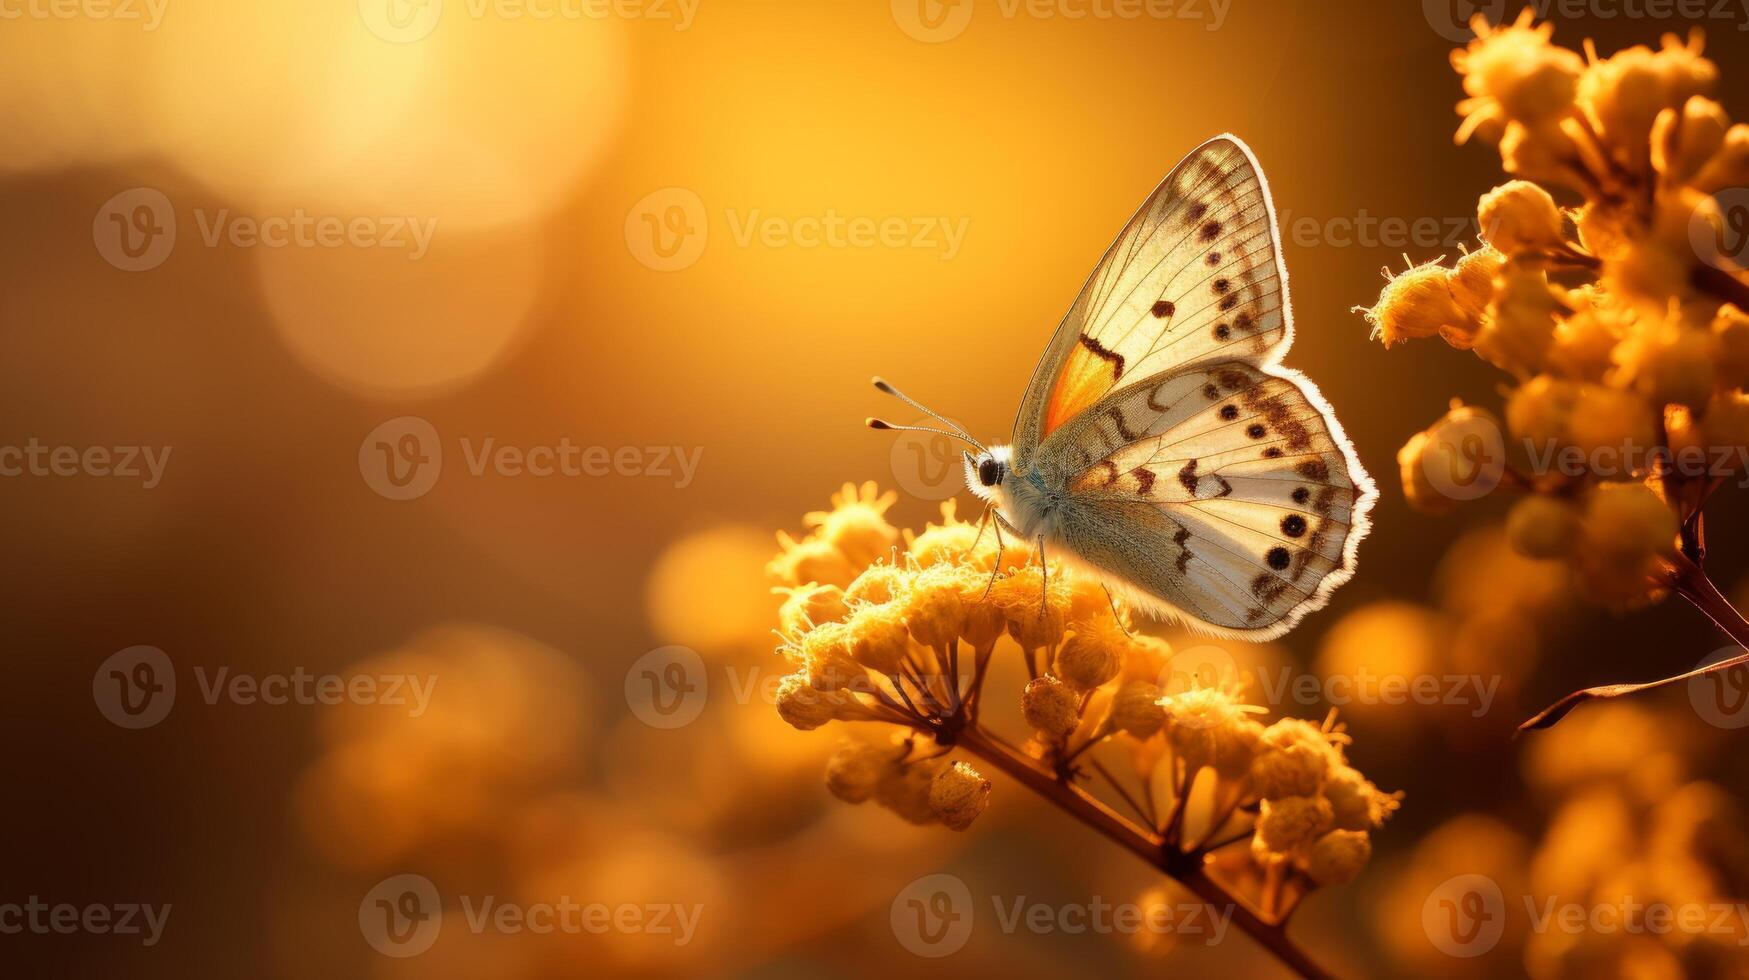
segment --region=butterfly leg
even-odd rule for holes
[[[1045,550],[1045,540],[1042,534],[1037,540],[1037,549],[1041,570],[1041,604],[1039,608],[1039,616],[1042,621],[1047,610],[1048,600],[1048,585],[1049,573]]]
[[[1115,596],[1102,581],[1101,586],[1107,596],[1115,621],[1126,635],[1133,638],[1135,634],[1118,610],[1115,601]]]

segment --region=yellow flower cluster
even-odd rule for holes
[[[1190,854],[1251,840],[1245,859],[1278,899],[1355,877],[1370,856],[1369,834],[1397,808],[1397,796],[1381,792],[1346,761],[1343,733],[1291,718],[1266,725],[1255,717],[1265,709],[1242,703],[1234,676],[1186,684],[1169,642],[1131,630],[1127,610],[1092,577],[1052,564],[1047,571],[1018,548],[999,553],[995,536],[956,518],[950,501],[940,523],[902,537],[883,516],[894,499],[869,486],[845,486],[828,513],[809,515],[810,534],[802,540],[780,535],[781,553],[768,566],[785,598],[779,614],[780,651],[794,668],[779,689],[777,710],[795,728],[810,730],[831,721],[874,721],[900,726],[890,739],[846,742],[827,766],[830,792],[848,802],[874,801],[914,823],[940,823],[963,831],[987,807],[992,786],[968,761],[949,761],[950,752],[1009,744],[988,731],[978,709],[998,645],[1016,654],[1003,664],[1026,667],[1016,717],[1031,739],[1006,757],[1065,785],[1080,776],[1093,748],[1121,742],[1142,789],[1126,798],[1163,841]]]
[[[1481,196],[1476,214],[1485,245],[1449,267],[1430,262],[1394,276],[1365,315],[1384,344],[1437,335],[1455,348],[1469,350],[1518,379],[1501,420],[1482,409],[1461,405],[1405,445],[1399,456],[1407,496],[1417,507],[1440,512],[1460,498],[1441,477],[1504,462],[1503,482],[1532,492],[1512,517],[1511,539],[1527,556],[1571,559],[1594,597],[1620,605],[1658,596],[1648,577],[1677,546],[1677,529],[1726,475],[1741,470],[1749,440],[1749,284],[1738,267],[1706,246],[1725,224],[1716,193],[1749,186],[1749,125],[1733,123],[1711,97],[1719,76],[1696,32],[1687,42],[1667,34],[1658,50],[1638,45],[1602,59],[1588,43],[1585,56],[1549,43],[1554,28],[1526,11],[1509,25],[1472,21],[1477,38],[1451,58],[1464,83],[1459,143],[1474,137],[1497,144],[1509,181]],[[1555,193],[1577,201],[1570,209],[1557,205]]]

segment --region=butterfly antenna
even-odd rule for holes
[[[924,405],[915,399],[905,394],[880,377],[874,377],[873,382],[877,389],[900,400],[928,416],[937,420],[955,432],[958,437],[982,450],[984,447],[963,428],[959,424]],[[882,426],[870,426],[878,428]],[[898,428],[892,426],[886,428]]]
[[[878,418],[870,418],[865,421],[869,428],[886,431],[910,431],[930,433],[966,442],[982,452],[986,448],[976,440],[962,432],[923,426],[897,425]]]

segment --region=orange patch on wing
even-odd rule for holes
[[[1054,387],[1046,408],[1042,435],[1047,435],[1096,402],[1114,387],[1122,371],[1122,358],[1089,344],[1085,338],[1068,357]]]

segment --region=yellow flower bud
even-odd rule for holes
[[[1563,219],[1551,195],[1541,187],[1524,180],[1512,180],[1486,193],[1478,202],[1478,221],[1484,237],[1495,248],[1508,257],[1552,253],[1564,250]]]
[[[1732,388],[1749,388],[1749,315],[1734,305],[1728,304],[1720,308],[1711,326],[1711,330],[1715,339],[1716,371],[1720,384]]]
[[[826,623],[804,635],[801,645],[801,660],[811,683],[817,688],[832,690],[848,687],[866,678],[864,666],[853,659],[851,651],[855,633],[854,628],[845,623]]]
[[[1115,626],[1103,627],[1089,624],[1079,626],[1057,650],[1053,664],[1053,672],[1067,684],[1078,691],[1085,692],[1099,687],[1116,676],[1122,665],[1120,641],[1123,637],[1121,629]]]
[[[1454,300],[1467,317],[1478,324],[1493,298],[1496,278],[1506,258],[1494,247],[1484,247],[1461,257],[1448,281]]]
[[[863,742],[845,741],[829,759],[826,771],[827,787],[835,797],[849,803],[861,803],[871,798],[884,775],[893,763],[891,753]]]
[[[784,551],[767,565],[767,572],[779,581],[792,586],[810,583],[821,583],[841,586],[848,585],[856,575],[855,566],[839,551],[827,541],[811,538],[797,543],[785,535],[779,535]]]
[[[1721,392],[1714,395],[1709,401],[1705,416],[1701,420],[1700,425],[1707,447],[1717,447],[1740,447],[1749,446],[1749,397],[1740,392]],[[1739,457],[1734,453],[1719,455],[1719,460],[1732,466],[1736,465]]]
[[[1711,331],[1686,327],[1675,317],[1659,321],[1642,321],[1615,350],[1613,356],[1615,368],[1609,377],[1611,384],[1631,388],[1647,398],[1659,409],[1668,404],[1680,404],[1695,408],[1703,408],[1714,387],[1714,366],[1717,355],[1715,335]]]
[[[1311,845],[1304,864],[1304,870],[1313,881],[1322,886],[1345,883],[1354,879],[1371,858],[1370,836],[1364,831],[1337,829],[1324,834]]]
[[[851,635],[850,652],[855,662],[884,676],[891,676],[897,673],[910,650],[910,636],[904,624],[899,618],[900,610],[887,606],[866,606],[855,613],[849,622]]]
[[[1379,791],[1375,785],[1356,770],[1344,763],[1331,767],[1323,791],[1324,798],[1330,801],[1332,809],[1332,827],[1354,831],[1368,830],[1382,825],[1386,818],[1398,808],[1400,794],[1387,794]]]
[[[845,591],[845,599],[852,604],[866,603],[873,604],[884,604],[902,595],[908,586],[911,575],[905,570],[896,566],[882,563],[870,566],[854,579]]]
[[[890,767],[876,787],[875,800],[908,822],[920,825],[932,823],[937,819],[930,800],[934,779],[946,765],[946,760],[937,758],[904,763]]]
[[[813,730],[831,721],[847,715],[856,704],[855,699],[842,690],[825,691],[815,688],[806,676],[798,675],[785,676],[777,692],[776,707],[781,717],[792,726],[803,731]]]
[[[1543,367],[1553,340],[1558,304],[1545,273],[1538,269],[1508,263],[1502,268],[1485,322],[1475,339],[1475,352],[1502,369],[1521,375],[1533,374]]]
[[[1256,835],[1271,852],[1286,853],[1314,841],[1330,829],[1333,819],[1332,807],[1329,801],[1319,796],[1290,796],[1263,800],[1256,826]]]
[[[779,621],[782,633],[788,637],[799,637],[821,624],[841,620],[848,614],[843,591],[836,585],[810,584],[779,590],[788,594],[779,611]]]
[[[1635,323],[1631,309],[1616,303],[1599,302],[1581,308],[1577,313],[1558,321],[1549,357],[1550,366],[1568,378],[1599,383],[1613,366],[1613,357],[1616,346],[1630,331]]]
[[[896,491],[879,494],[873,482],[859,487],[847,483],[832,499],[833,509],[827,512],[815,512],[805,516],[806,522],[817,528],[817,536],[837,550],[854,566],[863,566],[890,555],[892,549],[900,539],[899,533],[885,518],[885,513],[898,499]]]
[[[940,565],[925,571],[916,577],[909,592],[905,622],[913,637],[926,647],[945,648],[957,641],[965,626],[966,612],[961,596],[960,575],[954,566]]]
[[[1511,433],[1537,453],[1544,453],[1567,443],[1574,410],[1578,400],[1579,388],[1578,384],[1546,375],[1540,375],[1520,386],[1509,396],[1506,409],[1506,420]]]
[[[1658,114],[1664,109],[1683,105],[1691,96],[1707,94],[1717,81],[1717,67],[1700,55],[1699,45],[1689,46],[1673,35],[1666,35],[1661,49],[1655,52],[1644,45],[1636,45],[1589,65],[1579,81],[1578,101],[1617,163],[1634,174],[1645,174],[1650,167],[1652,126]]]
[[[1223,686],[1196,687],[1162,698],[1160,702],[1166,715],[1168,741],[1191,771],[1210,765],[1225,777],[1236,777],[1248,770],[1261,735],[1261,727],[1247,716],[1248,712],[1259,710],[1240,703],[1233,691]]]
[[[1230,720],[1213,730],[1213,754],[1208,763],[1222,779],[1232,780],[1247,776],[1260,750],[1265,729],[1261,723],[1249,717],[1241,716]]]
[[[1588,495],[1584,526],[1586,545],[1590,552],[1627,563],[1640,562],[1653,556],[1673,551],[1677,525],[1676,516],[1667,504],[1642,482],[1599,484]]]
[[[1060,680],[1047,675],[1035,679],[1028,683],[1022,695],[1022,714],[1026,724],[1050,741],[1060,740],[1075,729],[1079,723],[1078,700],[1074,691]]]
[[[1110,723],[1116,729],[1137,738],[1146,739],[1158,732],[1165,723],[1165,711],[1159,703],[1160,691],[1156,685],[1145,681],[1128,681],[1120,686],[1113,698],[1110,714]]]
[[[1428,513],[1446,513],[1457,503],[1452,492],[1457,487],[1471,487],[1484,476],[1483,467],[1501,461],[1475,456],[1476,438],[1481,435],[1483,453],[1501,450],[1501,426],[1491,412],[1472,406],[1455,405],[1449,412],[1426,430],[1413,436],[1399,451],[1397,459],[1404,492],[1411,506]],[[1495,470],[1485,476],[1498,479],[1499,471]]]
[[[1451,270],[1430,263],[1414,267],[1390,279],[1373,308],[1362,312],[1373,328],[1373,338],[1381,340],[1387,348],[1402,340],[1442,335],[1455,346],[1466,347],[1481,325],[1476,317],[1459,306],[1450,286]]]
[[[1568,429],[1569,442],[1590,457],[1599,450],[1632,450],[1637,456],[1621,462],[1638,467],[1645,462],[1645,455],[1657,442],[1657,423],[1660,413],[1640,394],[1597,385],[1580,385]],[[1621,476],[1621,473],[1605,473],[1604,476]]]
[[[929,805],[935,817],[952,830],[965,831],[988,806],[992,784],[966,762],[957,762],[940,771],[933,779],[929,795]]]
[[[1259,751],[1250,768],[1250,777],[1254,793],[1264,799],[1316,795],[1321,789],[1334,754],[1322,732],[1305,721],[1297,719],[1280,719],[1265,729]]]
[[[1572,107],[1584,63],[1577,53],[1548,43],[1553,24],[1532,24],[1533,12],[1526,10],[1514,23],[1493,25],[1480,21],[1475,38],[1465,48],[1452,53],[1452,64],[1464,77],[1464,91],[1471,96],[1459,109],[1474,114],[1486,114],[1492,118],[1535,122],[1563,115]],[[1467,120],[1465,130],[1460,131],[1460,141],[1480,123]]]
[[[1663,110],[1655,121],[1651,138],[1652,167],[1670,183],[1687,183],[1722,148],[1731,123],[1728,115],[1717,102],[1697,96],[1687,100],[1680,110],[1673,108]]]
[[[1712,194],[1726,188],[1749,186],[1749,124],[1739,123],[1732,126],[1726,133],[1723,144],[1713,156],[1688,183],[1701,193]]]
[[[1506,529],[1508,540],[1520,554],[1537,559],[1553,559],[1568,556],[1580,538],[1581,526],[1579,515],[1572,505],[1558,498],[1533,494],[1518,501],[1509,513]]]

